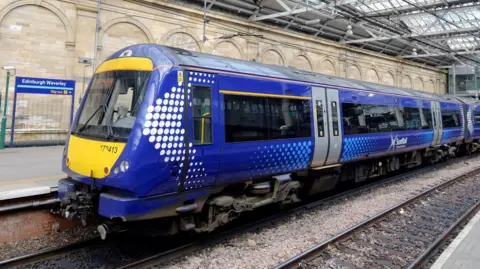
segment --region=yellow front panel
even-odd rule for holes
[[[69,140],[68,151],[67,157],[69,161],[68,167],[74,172],[86,176],[97,178],[102,178],[106,177],[105,169],[107,166],[109,173],[112,169],[112,167],[119,157],[125,146],[125,143],[117,142],[99,141],[76,137],[72,135]]]
[[[106,61],[101,64],[96,71],[97,75],[99,73],[111,71],[124,70],[147,71],[153,71],[153,63],[150,59],[146,58],[130,57],[124,58],[117,58]]]

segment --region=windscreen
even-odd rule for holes
[[[73,132],[79,135],[103,138],[110,140],[126,140],[132,129],[146,90],[149,77],[151,72],[130,71],[112,71],[100,73],[95,75],[92,81],[84,106],[81,111],[80,117],[76,127]]]

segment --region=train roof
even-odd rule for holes
[[[461,101],[467,104],[474,104],[478,105],[480,104],[480,100],[477,99],[472,97],[463,97],[457,96],[454,98],[456,98]]]
[[[354,89],[364,90],[382,93],[399,95],[430,99],[441,101],[449,101],[458,102],[459,100],[452,96],[430,93],[416,90],[397,87],[340,77],[332,76],[301,70],[291,67],[269,65],[253,61],[249,61],[236,59],[210,54],[186,50],[178,48],[155,44],[137,44],[124,49],[128,49],[139,52],[143,52],[143,56],[148,57],[155,61],[155,58],[159,56],[157,49],[175,65],[212,69],[268,77],[321,84]],[[142,48],[140,49],[141,46],[147,46]]]

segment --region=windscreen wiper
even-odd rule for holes
[[[97,109],[86,121],[83,126],[78,129],[75,133],[80,133],[85,129],[87,125],[100,110],[101,110],[101,108],[105,115],[107,110],[107,109],[105,104],[101,104]],[[108,120],[107,122],[107,135],[108,137],[113,136],[113,132],[111,127],[108,123]]]

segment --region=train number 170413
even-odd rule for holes
[[[101,145],[101,151],[104,152],[106,151],[111,153],[116,154],[118,151],[118,147],[115,146]]]

